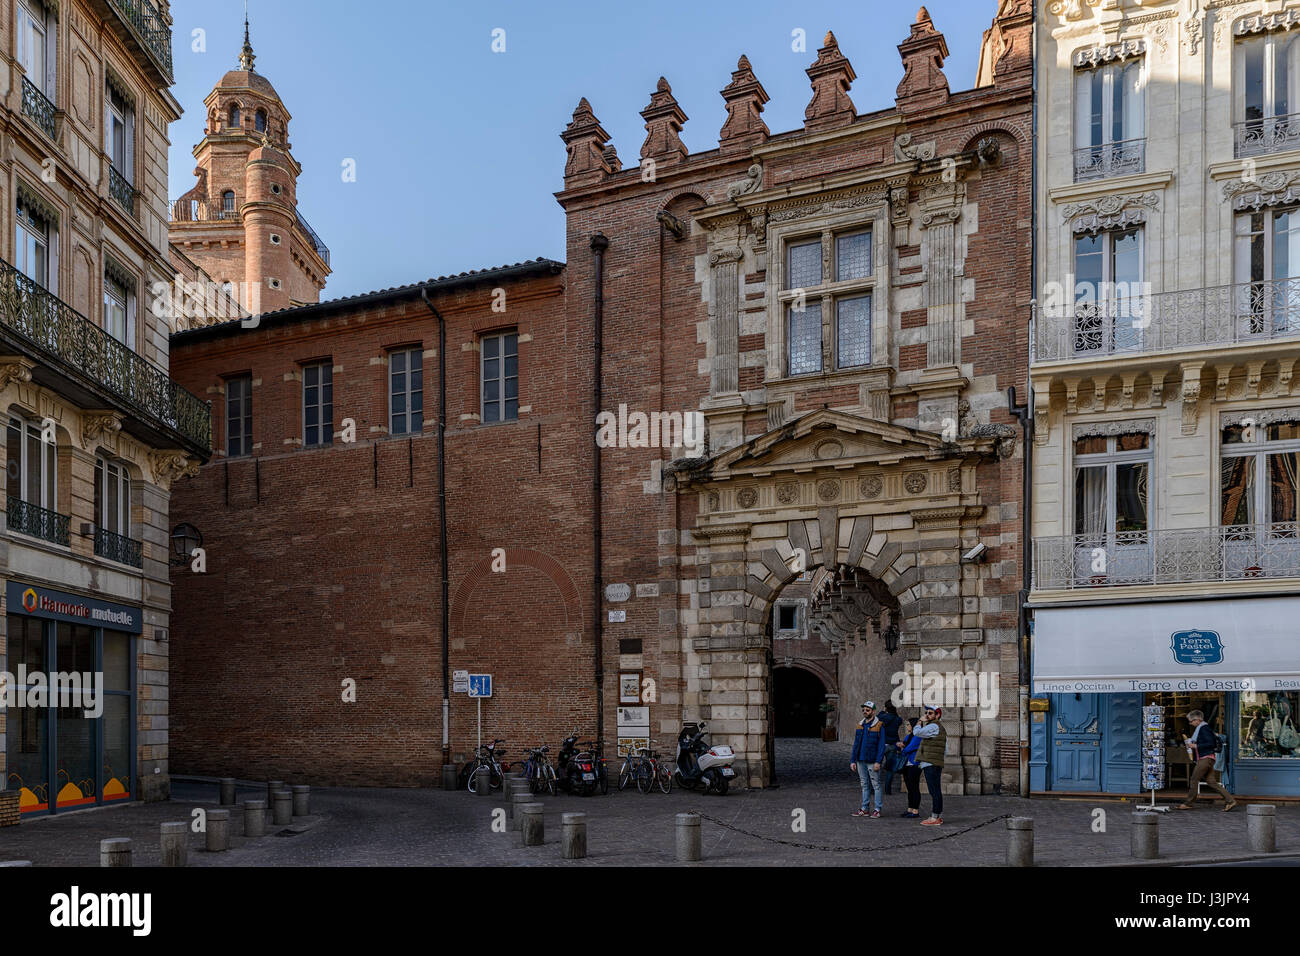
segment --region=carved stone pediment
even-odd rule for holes
[[[175,481],[185,477],[191,477],[199,475],[199,462],[181,451],[175,450],[161,450],[149,452],[149,461],[154,482],[162,487],[167,488]]]
[[[816,470],[843,470],[865,465],[885,467],[906,461],[921,462],[961,456],[975,450],[966,439],[961,444],[947,443],[937,434],[887,424],[832,410],[819,409],[719,455],[698,472],[712,480],[726,480],[742,476],[757,476],[778,473],[804,473]]]
[[[123,418],[120,413],[110,410],[89,410],[82,413],[81,424],[81,443],[83,449],[89,451],[97,441],[108,439],[120,432]]]

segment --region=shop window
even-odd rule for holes
[[[1141,350],[1145,319],[1145,287],[1143,283],[1143,230],[1139,225],[1124,230],[1105,230],[1076,236],[1074,246],[1075,304],[1074,347],[1075,353],[1104,353]]]
[[[309,447],[330,445],[332,441],[332,363],[323,362],[304,366],[303,374],[304,445]]]
[[[1300,759],[1300,693],[1291,692],[1245,693],[1239,694],[1240,720],[1240,737],[1237,755],[1242,758],[1271,758]]]
[[[248,375],[227,379],[225,383],[226,425],[226,457],[240,457],[252,454],[252,416],[251,399],[252,377]]]
[[[518,334],[513,332],[484,336],[481,340],[481,421],[485,423],[518,420]]]
[[[389,360],[390,434],[419,434],[423,428],[422,377],[422,350],[417,347],[390,352]]]

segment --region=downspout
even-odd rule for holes
[[[599,752],[603,753],[603,611],[602,504],[601,445],[596,442],[593,452],[593,657],[596,700],[596,738]],[[603,278],[604,256],[610,242],[602,232],[591,235],[590,244],[593,253],[594,287],[593,305],[594,317],[593,343],[594,351],[593,378],[593,422],[602,409],[603,325]]]
[[[1020,756],[1020,796],[1029,796],[1030,743],[1029,738],[1029,691],[1032,678],[1030,649],[1031,617],[1028,606],[1032,582],[1032,491],[1034,429],[1032,412],[1035,405],[1032,381],[1027,369],[1026,405],[1016,406],[1013,386],[1010,392],[1010,404],[1022,427],[1024,450],[1023,456],[1022,507],[1022,583],[1018,604],[1018,677]],[[1036,17],[1031,27],[1031,230],[1029,357],[1032,362],[1037,320],[1038,210],[1038,71],[1039,61],[1037,43],[1038,24]]]
[[[441,643],[442,677],[442,760],[444,768],[451,764],[451,751],[449,739],[449,704],[451,687],[449,657],[449,569],[447,522],[445,455],[446,403],[446,322],[428,296],[427,287],[421,287],[421,298],[438,323],[438,422],[437,426],[438,488],[441,577]]]

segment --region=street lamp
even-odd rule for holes
[[[882,636],[884,641],[887,652],[892,655],[898,650],[900,638],[900,630],[897,624],[891,622],[884,631]]]
[[[196,527],[189,523],[181,523],[173,529],[170,537],[172,552],[170,562],[171,566],[183,566],[189,561],[194,549],[202,546],[203,539],[201,534]]]

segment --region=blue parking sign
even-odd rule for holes
[[[468,696],[471,698],[488,698],[492,697],[492,678],[490,674],[470,674],[468,677]]]

